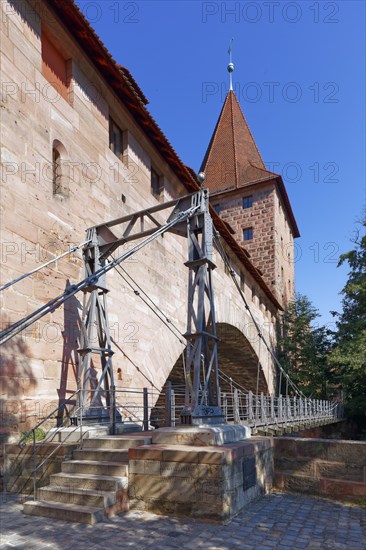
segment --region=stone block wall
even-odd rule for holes
[[[293,298],[295,290],[294,267],[296,258],[295,257],[294,239],[291,231],[288,217],[278,192],[274,198],[273,208],[274,224],[274,243],[275,265],[275,286],[277,295],[281,303],[286,304]]]
[[[157,445],[129,449],[129,485],[130,507],[160,513],[165,513],[224,521],[235,515],[251,500],[271,491],[272,487],[273,469],[272,443],[270,438],[257,437],[242,442],[215,447],[171,446]]]
[[[274,438],[275,486],[281,490],[297,492],[334,498],[341,500],[360,502],[366,500],[366,442],[322,439],[311,439],[288,437]]]
[[[276,183],[265,183],[243,188],[213,197],[212,201],[215,206],[219,206],[222,219],[230,225],[235,232],[234,237],[243,248],[248,251],[255,266],[260,269],[267,284],[276,295],[279,302],[285,305],[294,295],[294,241],[289,222],[275,184]],[[243,229],[253,227],[253,240],[243,241]],[[253,196],[253,205],[248,208],[243,208],[243,199],[247,196]]]
[[[33,479],[34,463],[33,444],[28,444],[22,449],[17,445],[7,443],[4,447],[4,476],[0,480],[0,490],[4,490],[11,493],[18,493],[21,495],[29,495],[33,494]],[[63,461],[71,459],[73,450],[77,448],[77,444],[65,443],[58,448],[58,443],[48,443],[43,445],[41,442],[37,444],[37,465],[40,466],[37,473],[37,489],[48,485],[50,476],[52,474],[61,472],[61,465]],[[46,462],[41,466],[39,465],[44,461]],[[45,461],[49,456],[50,458]]]
[[[248,251],[255,266],[260,269],[269,287],[274,290],[275,273],[274,256],[274,184],[260,189],[255,188],[241,189],[234,193],[230,193],[226,196],[222,195],[213,198],[213,204],[220,207],[220,217],[231,226],[235,232],[234,236],[238,243]],[[243,229],[253,227],[253,240],[249,241],[243,241]],[[253,196],[253,206],[243,210],[243,196]]]

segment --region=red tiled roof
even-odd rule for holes
[[[220,116],[202,164],[201,169],[206,175],[205,183],[210,190],[217,190],[232,186],[238,187],[246,183],[262,177],[264,173],[270,174],[266,169],[260,154],[235,94],[233,91],[228,91]]]
[[[125,70],[121,70],[121,66],[114,59],[77,6],[74,0],[45,0],[56,13],[67,29],[72,35],[116,94],[157,149],[184,186],[191,192],[197,191],[199,186],[193,170],[185,166],[164,134],[146,107],[147,100],[130,73]],[[276,308],[282,311],[282,307],[255,267],[248,258],[248,254],[239,246],[224,223],[211,206],[210,211],[215,225],[227,243],[253,277]]]
[[[144,104],[146,106],[149,102],[145,95],[136,81],[131,73],[128,68],[124,67],[125,66],[118,65],[119,68],[123,75],[129,80],[133,87],[135,92]]]

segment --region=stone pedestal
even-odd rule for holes
[[[151,511],[155,513],[190,516],[197,518],[224,521],[228,520],[236,514],[251,500],[271,490],[273,473],[272,439],[263,437],[246,438],[247,430],[241,426],[206,427],[188,427],[159,429],[154,432],[151,445],[143,446],[129,450],[129,487],[130,507]]]

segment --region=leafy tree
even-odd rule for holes
[[[297,293],[294,300],[290,302],[283,315],[279,325],[278,346],[278,357],[283,367],[293,381],[305,395],[315,398],[327,398],[327,384],[332,375],[327,364],[327,358],[330,346],[330,332],[324,326],[315,326],[315,321],[319,316],[318,311],[306,296]],[[286,391],[282,380],[282,392]]]
[[[344,391],[347,416],[360,417],[366,418],[366,236],[365,231],[366,220],[361,223],[361,227],[354,239],[355,248],[349,252],[341,256],[338,266],[342,265],[347,262],[350,268],[346,285],[341,292],[343,296],[342,305],[342,313],[331,312],[338,318],[335,336],[335,345],[329,357],[329,364],[337,369],[337,377]]]

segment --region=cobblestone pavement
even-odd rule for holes
[[[141,512],[131,512],[108,521],[91,526],[27,516],[22,513],[22,507],[13,495],[4,497],[0,506],[1,532],[0,549],[10,549],[14,548],[28,550],[34,549],[71,550],[119,549],[150,550],[230,550],[234,549],[277,550],[366,550],[366,508],[344,505],[313,497],[285,494],[272,494],[250,505],[228,525],[222,525],[184,519],[169,518]]]

